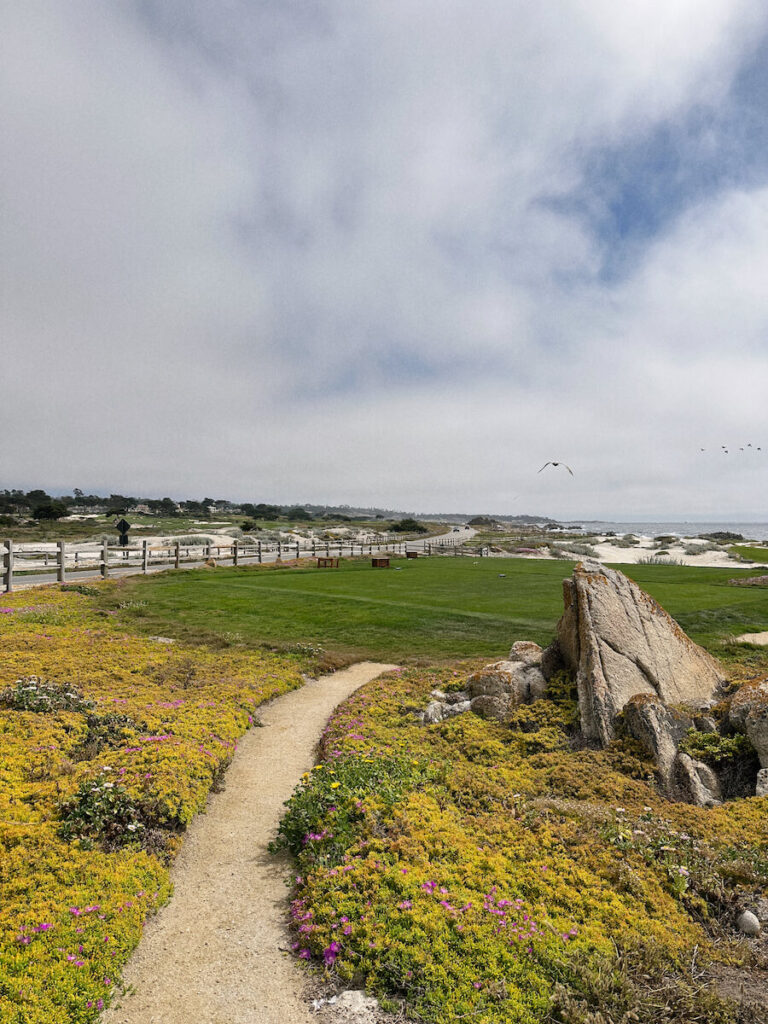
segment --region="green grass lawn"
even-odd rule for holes
[[[504,656],[514,640],[529,639],[544,645],[551,640],[562,609],[561,579],[571,574],[572,564],[564,561],[505,559],[476,559],[461,557],[393,561],[390,569],[372,569],[368,560],[344,561],[336,571],[307,568],[222,568],[130,578],[106,598],[135,629],[182,639],[235,641],[284,648],[307,643],[316,644],[346,660],[365,657],[403,661]],[[692,567],[620,566],[667,609],[693,639],[719,653],[725,638],[744,632],[768,630],[768,590],[727,586],[728,579],[750,572]]]
[[[732,553],[752,561],[760,563],[764,565],[768,565],[768,547],[751,545],[732,545],[728,550]]]

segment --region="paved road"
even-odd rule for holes
[[[393,552],[391,543],[388,547],[372,545],[372,554],[393,555],[408,550],[422,552],[427,551],[427,545],[459,546],[474,535],[475,531],[468,527],[447,533],[422,539],[397,542],[393,545],[398,550]],[[57,582],[56,569],[32,574],[19,575],[20,570],[16,567],[13,585],[15,590]],[[68,566],[66,572],[66,582],[84,582],[101,579],[100,570],[94,567],[76,569]],[[142,574],[142,568],[135,560],[125,568],[110,563],[109,578],[114,578]],[[239,565],[258,564],[258,556],[240,554],[238,560]],[[349,555],[349,546],[345,545],[340,549],[338,545],[330,545],[330,555],[337,556]],[[148,566],[147,573],[165,572],[172,566],[167,562]],[[203,558],[182,562],[181,568],[186,569],[198,568],[205,565]],[[279,556],[275,549],[262,553],[262,563],[276,562]],[[282,552],[283,560],[289,560],[295,556],[295,545],[285,545]],[[232,556],[222,557],[214,556],[218,565],[233,565]],[[311,550],[301,550],[300,557],[312,557]],[[317,555],[325,554],[326,546],[317,545]],[[17,551],[17,563],[24,553]],[[367,551],[370,545],[363,545],[363,549]]]

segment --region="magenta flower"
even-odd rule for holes
[[[329,946],[324,949],[323,954],[324,962],[327,967],[331,967],[335,961],[341,948],[339,943],[335,941],[332,941]]]

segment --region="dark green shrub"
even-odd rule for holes
[[[35,676],[19,678],[14,685],[0,692],[0,706],[13,710],[41,713],[61,711],[85,712],[94,706],[94,702],[88,699],[75,687],[65,683],[53,683],[44,681]]]
[[[139,802],[133,799],[122,786],[109,780],[105,773],[98,779],[83,782],[74,796],[60,806],[61,821],[58,831],[60,837],[67,841],[77,840],[83,848],[90,849],[97,843],[107,851],[142,841],[146,827],[144,810]]]
[[[97,596],[101,593],[98,588],[84,584],[62,584],[59,589],[64,592],[75,592],[85,596]]]
[[[89,760],[97,756],[106,747],[115,748],[122,745],[138,733],[147,731],[147,724],[137,722],[129,716],[114,713],[103,715],[89,714],[86,719],[87,731],[86,735],[82,742],[73,755],[73,760]]]
[[[756,751],[746,736],[740,734],[724,735],[714,732],[702,732],[690,729],[681,744],[680,749],[691,756],[706,763],[715,770],[719,778],[724,796],[728,799],[754,795],[755,779],[760,766]]]

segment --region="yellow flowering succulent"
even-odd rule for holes
[[[170,896],[169,863],[179,849],[184,828],[204,806],[212,785],[231,760],[239,738],[254,722],[254,711],[262,702],[303,684],[296,660],[260,651],[211,649],[164,643],[126,633],[90,596],[50,587],[0,597],[0,849],[0,1020],[29,1024],[80,1024],[95,1020],[119,983],[120,969],[140,937],[144,921]],[[51,694],[74,710],[22,710],[42,707]],[[87,831],[94,813],[102,830]],[[135,813],[120,820],[113,815],[129,808]]]

